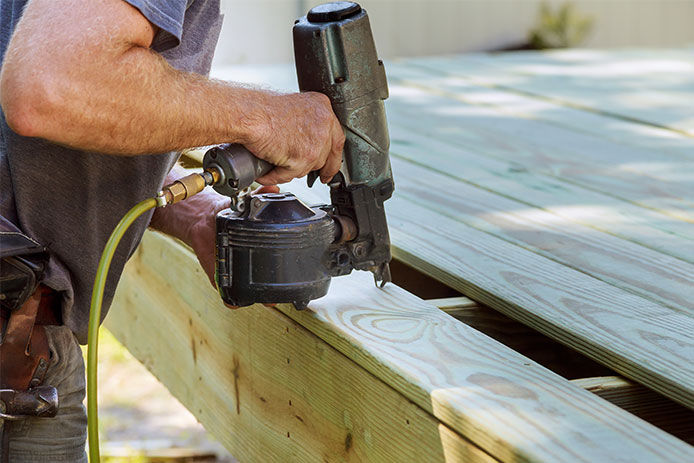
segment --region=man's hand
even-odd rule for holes
[[[333,112],[328,97],[320,93],[308,92],[299,94],[276,95],[271,98],[266,112],[268,116],[264,128],[256,132],[244,145],[257,156],[277,166],[271,172],[256,180],[263,185],[274,185],[288,182],[295,178],[303,177],[313,170],[320,170],[320,179],[325,184],[339,171],[342,161],[342,153],[345,137],[340,124]]]

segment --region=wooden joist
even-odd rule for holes
[[[540,364],[561,376],[570,379],[597,376],[614,375],[613,371],[599,364],[576,351],[567,347],[527,326],[514,320],[491,308],[477,303],[465,297],[456,298],[431,299],[426,301],[434,305],[459,321],[489,336],[508,347]]]
[[[681,461],[681,455],[694,455],[693,448],[565,380],[394,285],[375,289],[370,275],[361,273],[335,279],[329,295],[310,304],[309,309],[300,313],[290,306],[264,307],[230,311],[222,305],[191,252],[169,238],[149,232],[128,267],[107,321],[108,328],[188,407],[215,436],[244,461],[426,461],[447,459],[451,461],[561,461]]]
[[[451,315],[455,316],[455,311],[471,308],[475,308],[480,307],[478,303],[464,296],[458,296],[460,297],[439,298],[426,300],[431,304]]]
[[[694,446],[694,411],[673,402],[636,383],[617,376],[583,378],[571,380],[572,383],[587,390],[645,420]]]

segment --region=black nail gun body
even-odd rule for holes
[[[329,183],[332,204],[310,208],[289,193],[248,196],[238,199],[239,190],[273,167],[254,157],[240,145],[222,145],[207,151],[203,163],[206,170],[216,169],[223,175],[214,189],[232,198],[232,208],[221,212],[217,217],[217,283],[223,299],[229,304],[242,306],[257,302],[293,302],[299,308],[305,307],[306,303],[327,293],[331,276],[347,275],[354,269],[372,271],[377,284],[389,282],[390,243],[383,202],[392,196],[394,188],[388,153],[389,139],[383,101],[389,96],[383,63],[378,59],[367,14],[357,3],[335,2],[314,7],[306,16],[296,21],[293,29],[295,61],[300,91],[319,91],[330,98],[334,112],[343,126],[346,137],[341,170]],[[312,173],[308,179],[310,187],[318,175]]]

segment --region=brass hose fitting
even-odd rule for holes
[[[203,190],[206,186],[213,185],[220,180],[221,175],[218,169],[213,168],[200,173],[194,173],[181,178],[170,184],[164,186],[157,196],[158,206],[163,206],[177,203],[198,193]]]

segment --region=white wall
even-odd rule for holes
[[[360,4],[368,11],[379,54],[385,58],[489,50],[522,41],[536,21],[540,0],[361,0]],[[681,46],[694,44],[694,0],[574,0],[577,11],[594,16],[594,30],[583,46],[590,47],[648,46]],[[303,14],[321,0],[221,0],[225,20],[214,65],[267,63],[292,61],[291,27],[295,18]],[[565,0],[548,0],[553,5],[561,4]]]

